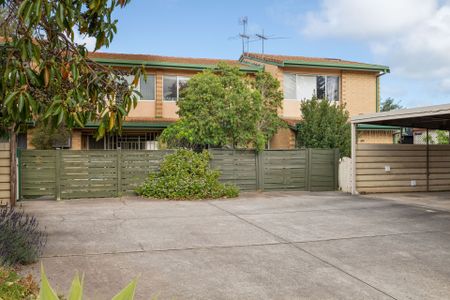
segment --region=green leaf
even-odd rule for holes
[[[43,264],[41,264],[41,285],[40,289],[39,298],[41,300],[59,300],[59,298],[50,285],[46,276]]]
[[[10,93],[5,99],[4,104],[5,106],[9,106],[10,102],[12,102],[13,99],[17,96],[18,92],[19,91],[17,91]]]
[[[83,283],[84,279],[82,275],[81,281],[79,275],[77,274],[73,280],[70,288],[68,300],[82,300],[83,292]]]
[[[133,300],[137,283],[137,278],[136,278],[130,282],[124,289],[111,299],[114,300]]]

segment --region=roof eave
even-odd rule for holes
[[[284,61],[282,66],[291,67],[299,67],[316,68],[339,69],[362,71],[368,71],[377,72],[390,73],[390,70],[388,66],[376,65],[366,65],[352,64],[338,63],[318,62],[296,61]]]
[[[154,62],[142,60],[125,60],[121,59],[101,58],[97,58],[93,57],[92,60],[99,63],[108,65],[113,66],[122,66],[126,67],[139,66],[151,67],[156,68],[167,69],[171,69],[190,70],[199,71],[211,68],[215,68],[217,65],[195,64],[182,63],[164,62]],[[260,71],[260,68],[249,66],[247,67],[239,66],[241,71],[250,73],[254,73]]]

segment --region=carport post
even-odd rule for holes
[[[353,122],[351,124],[351,154],[352,170],[351,174],[352,186],[351,191],[352,195],[357,194],[356,187],[356,145],[357,141],[356,137],[357,129],[357,124]]]
[[[426,132],[426,191],[428,192],[430,191],[429,186],[429,177],[430,173],[429,168],[430,164],[429,163],[430,158],[429,151],[429,130],[427,127]]]

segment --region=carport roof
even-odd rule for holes
[[[372,114],[360,115],[352,117],[351,122],[354,124],[371,124],[392,126],[431,129],[450,130],[450,104],[443,104],[445,105],[440,105],[406,109],[396,110],[385,112],[381,112]]]

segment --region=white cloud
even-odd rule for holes
[[[79,44],[80,45],[85,44],[85,46],[88,50],[89,51],[93,51],[95,48],[96,40],[94,37],[90,37],[85,35],[81,35],[78,31],[79,30],[74,30],[74,35],[75,33],[74,39],[75,43]]]
[[[368,45],[377,62],[388,65],[392,68],[392,73],[405,79],[418,80],[422,85],[430,90],[430,96],[438,90],[442,93],[450,91],[450,1],[424,0],[323,0],[318,11],[308,12],[304,15],[296,17],[298,27],[303,35],[313,38],[324,38],[331,37],[362,42]]]

